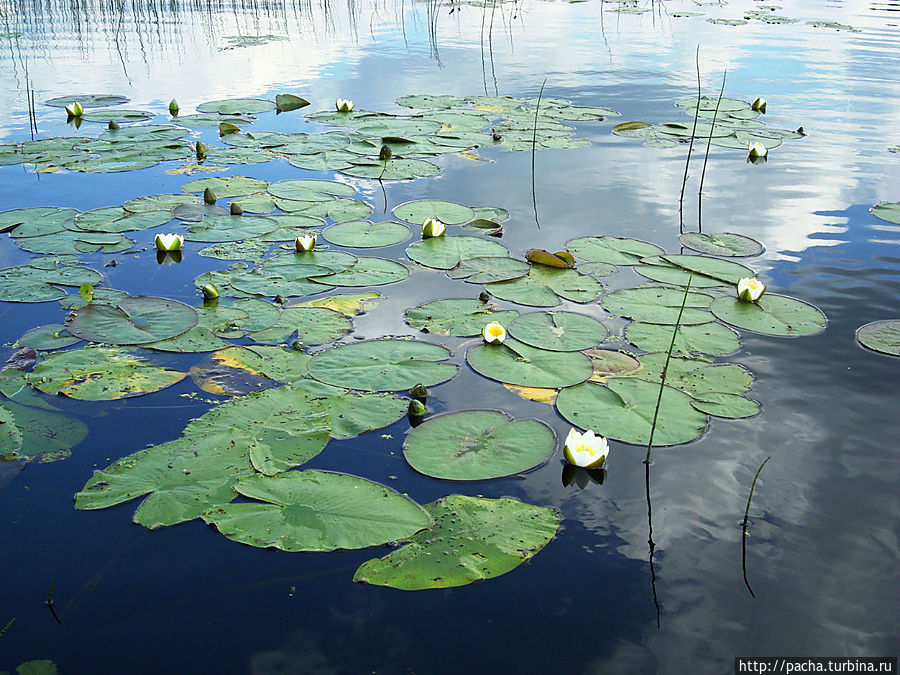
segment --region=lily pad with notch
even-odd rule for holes
[[[642,257],[664,254],[664,250],[654,244],[635,239],[607,236],[595,237],[591,236],[577,238],[569,241],[566,245],[567,249],[577,256],[591,262],[601,262],[613,265],[633,265],[639,262]]]
[[[531,268],[528,263],[512,258],[500,256],[482,256],[471,258],[462,259],[456,267],[447,271],[448,277],[455,279],[464,279],[468,282],[480,284],[514,280],[526,276]]]
[[[65,327],[72,335],[94,342],[121,345],[142,344],[172,338],[186,332],[199,322],[196,310],[182,303],[167,299],[144,296],[124,298],[115,305],[97,304],[92,303],[74,311],[66,318]]]
[[[462,235],[454,235],[428,238],[413,243],[406,250],[407,256],[412,260],[427,267],[445,270],[450,270],[457,266],[461,261],[478,257],[509,257],[509,250],[501,244],[477,237]]]
[[[448,225],[460,225],[468,222],[476,218],[476,213],[472,208],[458,203],[444,200],[425,199],[412,201],[401,204],[394,208],[393,212],[395,216],[409,223],[420,225],[428,218],[434,218]]]
[[[515,280],[485,284],[485,290],[495,297],[519,304],[538,307],[552,307],[560,304],[560,298],[583,304],[596,300],[601,294],[603,287],[596,279],[572,269],[560,269],[539,265],[532,265],[526,276]]]
[[[708,255],[740,257],[749,257],[759,255],[763,250],[762,244],[752,238],[733,233],[698,233],[683,233],[679,238],[682,245]]]
[[[499,310],[493,305],[473,299],[440,299],[427,302],[407,311],[406,317],[409,324],[417,329],[440,335],[451,335],[459,337],[480,336],[484,327],[487,323],[494,321],[507,325],[518,316],[518,312],[509,310]]]
[[[590,359],[580,352],[568,352],[550,351],[529,346],[508,337],[502,344],[482,344],[471,347],[466,354],[467,361],[474,370],[485,377],[504,383],[530,387],[549,388],[570,387],[585,381],[592,376],[593,370]]]
[[[856,338],[860,344],[867,348],[887,355],[900,356],[900,320],[895,319],[870,322],[860,327],[856,332]]]
[[[651,324],[674,325],[680,318],[680,325],[702,324],[711,321],[712,317],[707,309],[713,301],[713,296],[690,291],[685,301],[685,292],[681,289],[653,286],[638,286],[640,287],[620,289],[607,294],[601,301],[602,306],[608,311],[619,316]],[[684,311],[680,311],[684,301]]]
[[[553,351],[575,352],[590,348],[604,341],[608,333],[606,327],[595,319],[578,313],[558,311],[523,313],[508,326],[509,333],[517,340],[533,347]]]
[[[710,306],[710,310],[717,318],[734,327],[766,335],[786,337],[812,335],[822,332],[826,328],[827,320],[823,312],[813,305],[791,297],[767,293],[756,302],[745,302],[733,297],[724,296],[716,299]]]
[[[739,335],[732,329],[716,321],[706,323],[679,326],[672,351],[674,356],[691,356],[702,355],[721,356],[734,353],[740,349],[741,344]],[[625,338],[640,349],[649,352],[666,351],[672,343],[673,326],[636,322],[632,322],[625,328]]]
[[[402,224],[390,221],[373,223],[365,220],[335,224],[325,229],[323,236],[328,242],[340,246],[358,248],[372,248],[393,245],[406,240],[411,235],[408,227]]]

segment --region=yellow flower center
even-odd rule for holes
[[[594,457],[596,453],[595,449],[591,446],[586,444],[583,444],[576,446],[576,453],[587,453],[590,457]]]
[[[499,326],[489,326],[489,334],[493,337],[497,337],[503,334],[503,329]]]

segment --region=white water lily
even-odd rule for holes
[[[765,113],[767,104],[766,99],[761,97],[757,97],[751,104],[751,110],[757,111]]]
[[[748,148],[749,156],[752,159],[766,157],[768,152],[768,150],[764,144],[760,142],[754,142],[748,144]]]
[[[485,341],[489,344],[499,344],[503,343],[506,337],[506,329],[498,322],[494,321],[486,324],[482,331],[482,335]]]
[[[566,438],[564,446],[564,457],[568,463],[581,468],[598,468],[604,464],[609,452],[607,440],[601,436],[596,436],[591,429],[581,434],[573,427]]]
[[[422,231],[423,238],[439,237],[444,235],[446,228],[444,224],[438,220],[433,218],[428,218],[423,222]]]
[[[317,239],[316,235],[303,235],[295,239],[296,252],[307,252],[313,250]]]
[[[354,107],[354,103],[348,99],[337,98],[335,102],[335,107],[338,112],[347,113],[353,111]]]
[[[741,278],[737,284],[737,293],[740,300],[747,302],[756,302],[764,293],[767,287],[754,276],[753,278]]]
[[[181,249],[184,240],[182,235],[178,234],[166,233],[168,234],[157,234],[155,238],[155,244],[157,249],[161,251],[177,251]]]

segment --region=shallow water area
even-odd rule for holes
[[[388,545],[320,553],[292,553],[236,543],[199,519],[154,530],[130,522],[141,499],[107,509],[75,510],[72,499],[97,470],[148,446],[176,440],[186,425],[229,397],[202,391],[190,376],[151,394],[113,400],[82,400],[39,392],[35,396],[86,426],[87,435],[58,461],[0,462],[0,631],[0,672],[34,659],[51,659],[62,673],[314,673],[599,672],[731,672],[735,656],[897,656],[898,612],[897,382],[900,359],[864,348],[854,339],[857,328],[875,320],[900,318],[900,230],[869,212],[874,204],[900,201],[900,145],[899,9],[894,3],[792,2],[776,8],[755,2],[421,2],[124,4],[87,1],[0,4],[0,158],[12,144],[64,135],[90,141],[107,131],[104,122],[67,123],[65,110],[42,102],[74,93],[118,94],[131,100],[117,107],[151,112],[154,117],[120,127],[179,123],[166,108],[176,98],[182,118],[206,101],[296,94],[311,104],[289,112],[262,111],[242,132],[319,133],[335,129],[305,115],[334,110],[335,98],[350,98],[359,110],[409,115],[395,100],[413,94],[523,98],[532,114],[562,103],[608,108],[620,115],[567,121],[573,146],[530,150],[531,126],[521,120],[524,147],[503,146],[521,130],[500,131],[501,140],[425,158],[441,169],[434,177],[380,181],[325,169],[299,168],[280,155],[261,163],[217,163],[214,149],[230,147],[214,127],[186,128],[181,156],[133,171],[102,173],[67,170],[59,159],[0,165],[0,211],[50,206],[88,211],[149,195],[180,193],[189,180],[244,175],[265,181],[328,178],[350,186],[371,209],[370,222],[397,220],[391,210],[411,200],[434,199],[509,210],[501,238],[452,224],[447,234],[503,244],[517,260],[532,248],[561,251],[575,238],[610,236],[650,241],[670,254],[683,253],[679,232],[734,232],[761,242],[760,256],[728,259],[750,267],[770,294],[797,297],[827,315],[826,330],[801,337],[775,337],[740,329],[740,350],[714,357],[715,363],[742,365],[754,376],[746,396],[760,403],[761,413],[741,420],[710,417],[705,434],[687,443],[655,448],[648,467],[642,445],[612,440],[603,482],[563,485],[562,443],[571,426],[552,405],[524,399],[470,367],[467,354],[482,338],[421,331],[406,321],[405,311],[435,299],[476,298],[485,289],[500,310],[577,312],[602,322],[610,333],[602,347],[644,354],[624,336],[629,320],[602,305],[609,293],[649,282],[625,263],[611,276],[596,276],[604,295],[585,303],[562,297],[556,307],[527,306],[412,259],[406,249],[422,238],[414,222],[405,241],[368,249],[318,243],[326,249],[400,262],[410,273],[396,284],[337,287],[290,301],[372,291],[380,294],[337,345],[396,335],[447,347],[459,374],[429,388],[427,416],[489,408],[547,424],[557,437],[550,461],[511,477],[465,482],[440,480],[418,473],[404,460],[402,447],[412,428],[406,417],[353,438],[334,440],[299,469],[342,472],[382,484],[423,505],[451,494],[513,499],[558,511],[562,527],[531,559],[499,577],[456,588],[406,591],[351,581],[361,564],[396,550]],[[723,96],[747,102],[766,97],[765,128],[805,131],[770,149],[765,163],[749,163],[745,149],[712,145],[704,172],[705,136],[694,141],[681,216],[678,207],[689,144],[655,147],[611,131],[621,122],[693,124],[679,101],[697,96],[697,46],[703,95],[716,99],[727,69]],[[192,222],[176,221],[124,234],[136,242],[113,253],[78,251],[78,263],[103,275],[94,287],[203,305],[194,278],[236,262],[199,254],[210,242],[187,238],[181,263],[160,266],[153,242],[156,232],[189,232]],[[50,302],[0,302],[0,358],[12,356],[15,341],[36,326],[63,323],[69,310]],[[210,356],[122,347],[154,364],[185,374]],[[0,234],[0,268],[22,265],[38,256],[19,247],[25,239]],[[755,473],[768,456],[754,489],[745,535],[742,522]],[[198,139],[213,151],[201,165],[194,154]],[[292,241],[272,242],[267,255],[291,251]],[[303,348],[315,355],[334,346],[327,341]],[[253,344],[243,333],[230,344]]]

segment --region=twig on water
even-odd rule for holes
[[[51,586],[47,600],[45,601],[45,605],[50,611],[53,617],[59,625],[62,623],[54,608],[53,601],[54,592],[55,592],[56,581],[54,581]]]
[[[3,628],[0,632],[0,638],[2,638],[12,625],[15,623],[16,619],[14,616]]]
[[[756,484],[762,469],[771,458],[771,456],[767,456],[765,460],[759,466],[752,482],[741,527],[742,538],[742,567],[743,579],[752,597],[756,597],[751,587],[747,578],[746,561],[746,537],[749,536],[748,526],[749,512]]]
[[[532,197],[535,220],[538,229],[540,229],[540,225],[538,216],[538,212],[536,204],[535,181],[535,161],[536,139],[536,135],[539,111],[543,92],[546,82],[546,77],[541,86],[535,111],[535,116],[534,120],[532,144],[531,163],[532,193]]]
[[[696,130],[701,101],[701,88],[699,62],[699,43],[696,50],[695,58],[697,81],[697,102],[690,141],[682,184],[679,202],[679,228],[680,234],[684,234],[683,205],[685,188],[688,177],[688,173],[694,138]]]
[[[717,100],[710,128],[701,176],[698,194],[698,232],[702,232],[702,193],[709,153],[718,111],[724,91],[727,74],[727,67],[723,73],[723,78],[719,96]]]

